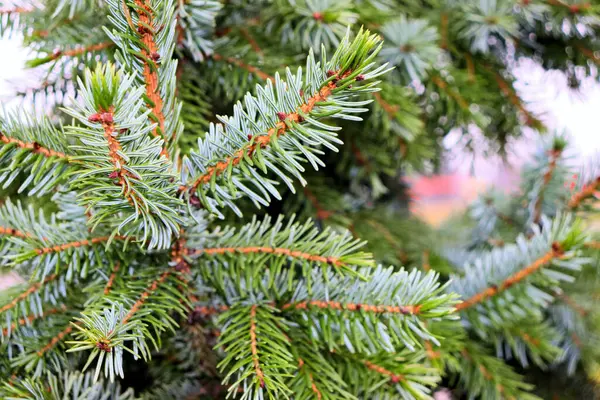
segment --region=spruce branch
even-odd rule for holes
[[[39,320],[51,315],[66,311],[66,306],[63,306],[59,308],[51,308],[45,311],[40,315],[30,314],[23,318],[21,318],[2,329],[2,336],[4,337],[8,336],[18,328],[18,327],[26,325],[28,326],[32,324],[33,321]]]
[[[29,188],[29,195],[42,195],[47,193],[66,178],[73,169],[78,167],[79,163],[69,150],[66,136],[63,130],[54,126],[48,118],[37,118],[21,112],[4,113],[0,119],[0,181],[5,189],[14,182],[21,173],[27,177],[20,183],[19,192]]]
[[[218,346],[225,349],[225,358],[219,363],[218,368],[226,374],[222,382],[229,385],[228,391],[231,396],[235,395],[240,387],[244,389],[241,399],[263,398],[274,399],[288,396],[292,394],[286,383],[293,368],[293,356],[290,352],[290,345],[284,323],[269,306],[256,304],[248,306],[239,304],[229,309],[219,318],[223,325]]]
[[[586,200],[595,196],[600,189],[600,177],[599,177],[589,183],[583,185],[583,187],[577,192],[573,193],[568,203],[568,208],[572,209],[576,209]]]
[[[559,214],[552,223],[546,217],[542,217],[541,227],[533,226],[533,235],[527,239],[522,235],[518,237],[516,244],[507,244],[503,247],[487,252],[478,253],[476,266],[468,264],[462,269],[462,277],[454,276],[450,286],[450,290],[461,295],[464,300],[456,306],[458,310],[465,312],[465,316],[476,331],[483,335],[491,330],[501,329],[507,325],[508,321],[525,319],[542,320],[542,312],[553,299],[550,293],[563,282],[570,282],[574,279],[572,275],[581,269],[589,260],[578,252],[586,240],[571,216]]]
[[[312,332],[312,336],[324,342],[329,350],[338,350],[345,349],[366,354],[372,354],[378,351],[393,352],[405,347],[413,351],[422,346],[422,341],[427,339],[439,345],[439,340],[427,328],[425,321],[431,319],[453,319],[455,299],[454,295],[444,293],[445,288],[436,281],[437,275],[433,273],[423,274],[415,269],[409,273],[403,269],[396,272],[391,268],[378,267],[371,271],[360,271],[368,277],[366,280],[350,276],[342,277],[329,275],[326,280],[313,283],[310,288],[304,285],[297,287],[289,304],[282,305],[281,310],[290,318],[294,318]]]
[[[25,238],[30,237],[30,234],[22,232],[13,228],[5,227],[0,227],[0,235],[15,236],[13,237]]]
[[[57,279],[58,275],[54,274],[47,277],[41,282],[35,282],[26,290],[12,299],[8,304],[3,305],[0,309],[0,313],[7,311],[15,307],[22,301],[26,299],[31,295],[39,291],[42,286]]]
[[[565,253],[561,248],[560,244],[556,242],[552,244],[552,249],[542,256],[513,275],[504,280],[500,285],[495,285],[487,288],[483,291],[478,293],[471,297],[456,305],[457,310],[462,310],[473,306],[489,298],[494,296],[516,284],[527,278],[530,275],[536,272],[541,268],[551,263],[553,260],[558,259]]]
[[[105,28],[106,33],[120,49],[117,59],[137,77],[138,84],[144,88],[144,100],[150,112],[147,116],[150,123],[157,123],[152,128],[152,133],[155,137],[163,139],[161,155],[168,159],[173,157],[177,140],[183,129],[179,116],[181,107],[176,98],[176,76],[177,62],[172,58],[177,39],[177,15],[174,0],[134,0],[130,1],[110,0],[108,3],[111,15],[109,18],[115,28],[111,31]]]
[[[300,162],[310,162],[314,168],[324,165],[319,158],[321,144],[335,151],[335,144],[341,144],[334,132],[339,129],[318,121],[326,116],[352,120],[359,120],[352,113],[367,111],[360,107],[370,101],[350,101],[355,94],[376,91],[374,84],[367,82],[385,72],[385,66],[373,69],[376,63],[372,62],[380,47],[378,39],[367,32],[360,32],[352,43],[347,36],[332,58],[317,64],[312,54],[308,57],[304,80],[301,68],[294,76],[288,69],[286,84],[276,74],[275,83],[268,81],[265,87],[257,86],[257,97],[245,95],[245,108],[239,103],[234,108],[234,114],[232,118],[219,117],[223,125],[212,125],[204,139],[199,140],[199,150],[191,153],[189,158],[184,158],[185,167],[181,179],[188,183],[180,188],[192,203],[199,203],[211,211],[216,212],[215,206],[227,205],[239,214],[240,210],[232,202],[242,194],[249,196],[256,205],[267,205],[271,195],[281,198],[272,181],[261,177],[259,170],[265,173],[270,169],[294,191],[289,173],[304,183],[301,173],[305,170]],[[258,193],[247,186],[246,181],[257,187]],[[358,81],[360,86],[349,88]]]
[[[236,66],[245,70],[255,75],[261,79],[267,81],[265,80],[275,81],[274,77],[262,71],[256,67],[246,63],[239,59],[232,57],[227,57],[222,55],[218,53],[213,53],[212,56],[213,59],[219,61],[224,61],[232,65]]]
[[[162,141],[158,138],[150,139],[147,135],[152,128],[147,122],[148,111],[143,111],[142,87],[135,87],[134,76],[117,73],[113,65],[99,66],[94,72],[86,71],[85,82],[80,82],[80,102],[65,111],[77,119],[81,125],[70,127],[67,133],[79,142],[74,148],[82,165],[76,172],[71,185],[75,190],[84,189],[79,194],[81,202],[94,212],[88,223],[94,229],[101,224],[113,227],[112,236],[129,236],[147,244],[151,248],[170,248],[172,236],[179,234],[179,225],[183,222],[178,210],[181,204],[175,196],[176,188],[170,162],[162,158]],[[114,218],[120,214],[124,218]]]
[[[208,282],[213,282],[218,287],[223,287],[223,282],[216,278],[224,274],[234,280],[236,276],[250,274],[260,276],[265,272],[264,266],[268,265],[272,277],[265,287],[269,288],[276,284],[275,278],[283,274],[288,274],[290,279],[298,275],[303,276],[310,285],[314,269],[325,272],[332,268],[337,274],[360,276],[360,272],[356,270],[356,266],[374,266],[371,254],[359,251],[364,243],[356,239],[347,231],[336,232],[330,229],[319,231],[311,220],[307,220],[303,223],[296,222],[294,216],[285,221],[282,215],[276,220],[266,217],[261,221],[255,218],[249,223],[239,229],[227,228],[215,231],[208,239],[201,233],[197,239],[193,234],[188,236],[186,253],[199,265]],[[202,249],[193,247],[202,239]],[[253,286],[264,287],[262,282],[254,282]],[[290,280],[288,286],[294,281]]]

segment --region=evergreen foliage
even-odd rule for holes
[[[311,0],[211,1],[137,0],[52,0],[0,7],[0,35],[21,34],[32,53],[28,66],[46,73],[40,86],[21,91],[33,101],[52,105],[46,117],[5,111],[0,118],[0,180],[4,199],[0,208],[0,253],[3,271],[16,271],[25,282],[0,292],[0,397],[8,399],[163,399],[167,398],[316,399],[429,399],[438,387],[452,388],[459,397],[487,399],[534,399],[559,390],[536,380],[536,373],[578,376],[579,393],[600,381],[599,322],[597,307],[599,242],[593,228],[600,174],[595,164],[577,172],[571,165],[567,137],[548,134],[531,165],[524,169],[519,193],[485,193],[463,216],[436,230],[407,213],[408,191],[401,178],[406,172],[438,172],[444,153],[442,139],[453,130],[468,144],[477,129],[499,153],[526,129],[546,130],[513,86],[512,66],[523,57],[535,58],[544,68],[564,71],[576,87],[581,77],[596,76],[598,6],[576,0],[471,0],[467,1]]]

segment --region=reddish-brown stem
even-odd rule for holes
[[[73,329],[73,325],[70,323],[68,326],[51,339],[44,347],[37,351],[38,357],[41,357],[55,346],[71,333]],[[79,325],[82,323],[78,321],[74,324]]]
[[[258,351],[256,331],[256,313],[257,305],[252,305],[250,312],[250,341],[252,357],[255,373],[260,382],[260,386],[264,388],[264,375],[260,365]]]
[[[258,148],[266,148],[270,143],[273,136],[279,137],[288,131],[288,126],[284,121],[279,121],[274,128],[269,129],[265,135],[255,136],[252,141],[235,152],[233,156],[229,157],[213,166],[209,167],[206,172],[197,178],[190,188],[190,192],[195,192],[200,185],[209,183],[214,176],[218,176],[225,172],[230,164],[237,165],[246,157],[251,157]],[[324,101],[331,95],[336,86],[334,82],[330,81],[328,85],[322,88],[315,94],[304,104],[299,109],[305,114],[309,114],[317,103]],[[285,116],[285,120],[294,123],[298,123],[303,119],[298,111]]]
[[[600,249],[600,242],[594,241],[590,242],[588,242],[583,245],[586,247],[592,249]]]
[[[500,293],[525,279],[530,275],[553,261],[554,259],[559,258],[563,255],[563,251],[559,243],[553,243],[551,250],[544,255],[522,269],[505,280],[498,286],[488,287],[483,291],[458,304],[456,307],[457,310],[461,310],[466,309]]]
[[[43,147],[36,142],[29,143],[13,138],[9,138],[0,131],[0,141],[5,144],[13,144],[20,148],[25,149],[31,150],[33,153],[42,155],[49,158],[54,157],[61,159],[69,163],[73,163],[76,162],[68,156],[63,153],[59,152]]]
[[[45,284],[54,280],[59,276],[55,274],[45,278],[42,282],[38,282],[34,283],[26,290],[13,299],[12,301],[5,305],[0,308],[0,313],[4,312],[15,307],[18,303],[37,291]]]
[[[574,14],[577,14],[590,9],[592,4],[588,3],[570,4],[564,2],[560,0],[546,0],[547,3],[551,5],[560,7],[565,8],[570,12]]]
[[[322,400],[322,395],[320,391],[318,389],[314,381],[312,373],[308,372],[307,373],[308,377],[311,384],[311,389],[315,395],[318,400]],[[302,358],[298,358],[298,369],[302,369],[305,363],[304,362]]]
[[[161,274],[161,276],[152,282],[140,296],[123,319],[122,324],[127,323],[133,316],[144,304],[147,299],[157,290],[159,285],[161,284],[172,274],[173,270],[167,270]]]
[[[242,27],[240,30],[241,33],[248,42],[252,48],[257,54],[262,55],[263,53],[262,49],[260,47],[256,41],[252,36],[248,30],[248,29]]]
[[[121,263],[117,262],[105,286],[104,291],[104,295],[108,295],[112,289],[113,284],[117,274],[120,268],[120,264]]]
[[[111,238],[108,236],[103,236],[105,237],[100,237],[78,241],[66,243],[65,244],[48,247],[38,248],[34,250],[38,255],[46,254],[50,253],[63,251],[72,248],[76,248],[104,242],[108,241]],[[115,236],[114,239],[119,240],[125,240],[128,238],[124,236]]]
[[[99,110],[99,112],[89,117],[90,121],[97,122],[101,122],[104,130],[104,136],[108,144],[108,152],[109,160],[115,169],[113,177],[122,188],[122,192],[130,204],[135,208],[135,204],[141,204],[141,199],[134,192],[133,194],[125,178],[132,176],[130,172],[123,168],[126,164],[126,160],[119,154],[121,152],[122,148],[117,138],[119,131],[115,136],[115,131],[112,108],[110,111]]]
[[[390,119],[394,119],[399,109],[398,105],[393,105],[385,101],[382,97],[377,91],[373,95],[376,101],[388,115]]]
[[[23,14],[30,13],[34,10],[29,8],[16,6],[17,7],[9,8],[0,8],[0,15],[7,14]]]
[[[369,361],[364,360],[363,363],[367,368],[376,372],[382,375],[388,376],[389,377],[391,382],[394,383],[404,382],[406,379],[403,375],[399,374],[396,374],[389,370],[388,370],[381,366],[375,364]]]
[[[595,64],[600,65],[600,59],[593,51],[579,43],[578,42],[575,46],[584,56],[595,63]]]
[[[468,75],[468,81],[472,83],[473,82],[475,82],[475,67],[472,56],[468,53],[464,53],[464,55],[466,63]]]
[[[74,49],[61,51],[61,50],[55,52],[51,55],[50,60],[55,60],[63,56],[72,57],[78,56],[82,54],[103,50],[107,48],[114,46],[114,42],[110,42],[106,41],[108,42],[104,42],[92,45],[80,47]]]
[[[559,299],[561,300],[575,311],[581,316],[583,317],[587,315],[588,311],[583,307],[575,302],[571,297],[564,293],[557,292],[556,294]]]
[[[274,81],[274,77],[264,72],[259,69],[240,60],[232,57],[227,57],[220,55],[222,54],[215,53],[211,54],[213,59],[219,61],[224,61],[228,63],[236,66],[240,68],[244,69],[253,74],[263,80],[269,80]]]
[[[0,227],[0,235],[12,236],[17,237],[24,238],[28,238],[32,236],[28,233],[25,233],[15,229],[14,228]]]
[[[600,189],[600,176],[595,179],[595,180],[588,184],[584,185],[582,189],[578,192],[574,193],[569,201],[568,206],[570,209],[574,209],[578,207],[583,201],[594,196],[596,192]]]
[[[534,126],[539,123],[538,119],[533,116],[525,107],[522,100],[516,93],[513,87],[508,83],[504,79],[499,73],[494,71],[494,77],[498,86],[501,91],[509,100],[523,115],[528,126]],[[491,71],[491,68],[486,68]]]
[[[138,14],[139,21],[136,30],[141,37],[142,43],[145,45],[141,48],[143,68],[143,73],[146,89],[146,95],[152,104],[148,104],[157,120],[158,125],[153,131],[154,136],[162,136],[165,141],[165,147],[162,153],[168,159],[168,154],[166,150],[170,138],[165,137],[165,116],[163,112],[163,99],[161,98],[159,86],[158,67],[157,61],[161,56],[158,52],[158,47],[155,41],[154,32],[149,27],[154,27],[154,11],[149,0],[135,0],[135,4],[141,9]],[[129,15],[128,9],[125,15]],[[153,63],[152,67],[149,63]]]
[[[550,158],[548,166],[546,171],[544,174],[542,182],[534,207],[534,213],[533,220],[536,224],[540,222],[542,211],[542,207],[544,195],[544,191],[550,182],[556,168],[557,162],[561,155],[562,151],[558,150],[552,150],[550,153]]]
[[[405,251],[398,245],[398,241],[388,229],[382,224],[376,221],[372,220],[366,220],[367,224],[369,225],[378,232],[382,234],[383,238],[396,250],[396,254],[399,260],[404,263],[408,262],[408,257]]]
[[[381,314],[386,313],[409,315],[414,315],[419,314],[421,305],[394,306],[384,305],[375,305],[351,303],[342,303],[334,301],[327,301],[313,300],[294,303],[290,303],[283,305],[282,310],[290,309],[303,310],[310,308],[329,309],[343,311],[362,311]]]
[[[306,185],[303,190],[306,197],[309,201],[315,210],[317,218],[324,221],[328,219],[334,212],[326,210],[322,207],[317,198]]]
[[[431,269],[430,262],[430,254],[428,250],[426,250],[422,252],[422,267],[424,271],[428,271]]]
[[[449,96],[456,101],[460,108],[464,110],[468,110],[469,106],[468,102],[456,91],[448,87],[448,85],[441,77],[437,76],[432,76],[431,81],[440,89],[445,92]]]
[[[48,310],[44,312],[40,315],[31,314],[24,318],[20,318],[17,322],[13,322],[10,326],[10,330],[13,331],[18,326],[22,326],[30,323],[37,319],[40,319],[50,315],[56,314],[62,311],[66,311],[66,307],[64,306],[58,308],[53,308]],[[9,328],[2,328],[2,335],[4,336],[8,334]]]
[[[287,248],[263,247],[223,247],[221,248],[211,248],[192,250],[187,251],[189,255],[206,255],[239,254],[248,254],[255,253],[283,255],[294,258],[303,259],[316,262],[325,263],[335,266],[343,266],[347,265],[337,257],[326,257],[299,251],[291,250]]]
[[[440,46],[443,50],[448,48],[448,24],[449,20],[448,15],[447,13],[442,13],[441,16],[440,23],[441,41]]]
[[[494,382],[494,376],[483,364],[476,365],[483,376],[487,381]],[[466,349],[463,348],[461,351],[462,356],[469,361],[474,362],[473,359]],[[495,387],[498,392],[504,395],[506,390],[504,386],[496,382]],[[516,400],[514,396],[505,396],[502,398],[506,398],[506,400]]]
[[[425,348],[428,359],[432,360],[441,358],[441,354],[439,351],[435,351],[432,346],[430,342],[426,340],[424,343]]]

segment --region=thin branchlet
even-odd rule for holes
[[[165,280],[174,272],[169,269],[162,273],[160,277],[153,281],[140,296],[138,299],[130,309],[122,321],[122,325],[123,324],[127,323],[144,304],[149,297],[157,290],[159,285],[165,282]]]
[[[596,179],[589,183],[583,186],[581,190],[573,194],[570,199],[568,203],[568,208],[573,209],[577,208],[582,202],[594,196],[600,189],[600,177],[597,177]]]
[[[224,247],[220,248],[209,248],[192,250],[188,251],[188,255],[207,255],[211,256],[215,255],[232,254],[267,254],[284,255],[293,258],[302,259],[310,261],[328,264],[335,266],[343,266],[347,265],[337,257],[330,256],[328,257],[292,250],[287,248],[269,247]]]
[[[246,157],[252,157],[257,148],[266,148],[270,143],[273,136],[279,137],[287,132],[289,128],[285,121],[296,123],[302,122],[302,118],[299,112],[295,112],[280,117],[280,122],[278,122],[274,128],[269,129],[265,135],[256,136],[252,141],[246,144],[235,152],[233,156],[228,157],[224,160],[217,163],[213,166],[208,167],[205,173],[201,175],[194,181],[189,189],[191,192],[195,192],[199,186],[210,182],[214,176],[218,176],[225,172],[230,164],[236,166]],[[336,87],[335,82],[331,81],[312,96],[309,99],[306,103],[299,107],[300,111],[306,114],[310,113],[318,102],[326,101]],[[187,187],[183,187],[180,189],[187,189]]]
[[[312,301],[306,301],[295,303],[290,303],[286,304],[281,308],[284,310],[288,309],[305,310],[311,308],[328,309],[342,311],[361,311],[378,314],[387,313],[409,315],[414,315],[419,314],[421,306],[419,305],[396,306],[386,305],[375,305],[356,303],[343,303],[335,301],[326,301],[314,300]]]
[[[457,311],[467,309],[475,305],[508,289],[514,285],[520,282],[543,267],[549,264],[554,260],[561,257],[564,253],[559,243],[553,243],[551,250],[533,262],[506,279],[499,286],[491,286],[458,304],[456,306]]]
[[[21,301],[25,299],[32,294],[36,292],[44,285],[58,278],[58,275],[54,274],[45,278],[42,282],[38,282],[34,283],[26,290],[22,293],[17,296],[7,304],[0,308],[0,313],[4,312],[13,308],[18,305]]]
[[[59,152],[43,147],[39,143],[35,142],[28,143],[14,138],[7,137],[4,133],[0,132],[0,141],[5,144],[10,144],[23,149],[31,150],[34,154],[40,154],[48,158],[55,157],[59,159],[63,160],[69,163],[77,163],[78,161],[72,159],[72,158],[61,152]]]
[[[20,231],[13,228],[4,227],[0,227],[0,235],[11,236],[22,238],[28,238],[32,236],[28,233],[25,233]]]
[[[39,315],[35,314],[29,314],[26,318],[21,318],[17,321],[10,324],[10,329],[7,327],[2,329],[2,336],[6,336],[9,331],[13,331],[19,326],[27,325],[31,324],[34,320],[42,319],[50,315],[59,314],[57,313],[63,312],[67,310],[66,306],[62,305],[64,306],[57,308],[52,308],[46,311]]]
[[[148,104],[157,120],[158,124],[153,131],[154,136],[163,136],[165,143],[165,147],[161,154],[168,158],[166,147],[170,138],[164,137],[165,131],[165,116],[163,110],[163,100],[160,94],[158,70],[158,62],[160,56],[155,38],[155,32],[149,28],[154,26],[155,11],[152,8],[149,0],[135,0],[135,3],[140,9],[138,17],[139,19],[136,31],[141,37],[141,41],[145,45],[141,48],[143,68],[143,76],[146,88],[146,94],[151,103]],[[127,9],[125,15],[129,14]]]
[[[383,367],[373,363],[367,360],[361,362],[369,369],[378,373],[382,375],[389,376],[390,382],[395,383],[403,382],[407,380],[403,375],[399,374],[395,374],[395,373]]]
[[[39,255],[52,253],[56,253],[67,250],[71,248],[77,248],[91,245],[92,244],[96,244],[108,241],[112,237],[106,236],[102,236],[104,237],[99,237],[66,243],[59,245],[47,247],[37,248],[34,251]],[[116,236],[112,239],[119,240],[125,240],[128,238],[124,236]]]
[[[311,390],[315,395],[318,400],[322,400],[322,394],[318,388],[317,387],[314,380],[312,373],[307,371],[307,373],[311,386]],[[305,363],[303,359],[302,358],[298,358],[298,370],[302,370]]]
[[[252,359],[255,372],[256,376],[259,380],[261,388],[265,386],[264,378],[264,374],[261,368],[260,363],[258,352],[257,336],[256,329],[257,331],[256,320],[256,313],[257,305],[253,305],[250,310],[250,340]]]

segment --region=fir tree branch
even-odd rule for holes
[[[123,325],[127,323],[144,304],[149,297],[158,289],[159,285],[163,284],[168,277],[174,272],[170,269],[162,273],[159,278],[158,278],[152,282],[133,305],[122,320],[121,322]]]
[[[0,132],[0,141],[7,145],[13,145],[17,147],[22,149],[31,150],[35,154],[39,154],[44,156],[48,158],[55,157],[62,160],[66,161],[68,163],[76,163],[79,161],[71,159],[71,156],[67,156],[66,154],[43,147],[39,143],[35,142],[28,143],[15,138],[7,137],[4,133]]]
[[[28,233],[25,233],[20,231],[13,228],[4,227],[0,227],[0,235],[3,235],[16,237],[23,238],[28,238],[32,236]]]
[[[573,194],[570,199],[567,206],[571,209],[575,209],[585,200],[594,196],[600,189],[600,177],[598,177],[593,181],[584,185],[581,190]]]
[[[260,78],[261,79],[266,81],[267,80],[274,81],[274,77],[262,71],[256,67],[248,64],[239,59],[232,57],[227,57],[217,53],[213,53],[212,56],[213,59],[219,61],[224,61],[228,63],[238,67],[244,69]]]
[[[165,129],[165,116],[163,112],[163,100],[160,94],[158,70],[159,66],[157,63],[161,56],[158,52],[158,47],[154,37],[155,33],[152,28],[155,26],[155,12],[151,4],[150,0],[135,0],[135,3],[138,7],[138,23],[136,31],[140,36],[144,46],[140,49],[143,66],[143,76],[145,83],[146,91],[146,95],[149,101],[149,106],[157,120],[158,126],[153,129],[154,136],[160,136],[164,135]],[[165,148],[162,155],[168,158],[168,153]],[[170,139],[163,136],[165,143],[165,147]],[[127,7],[123,1],[123,8]],[[128,10],[126,10],[126,15],[128,15]]]
[[[369,313],[381,314],[386,313],[408,315],[418,315],[420,311],[421,305],[394,306],[388,305],[373,305],[361,303],[342,303],[335,301],[325,301],[313,300],[294,303],[287,303],[282,306],[282,310],[286,310],[290,309],[297,310],[306,310],[310,308],[324,309],[344,311],[363,311]]]
[[[374,93],[373,95],[376,101],[388,115],[390,119],[395,119],[396,115],[399,110],[399,109],[398,105],[393,105],[385,101],[379,93]]]
[[[310,371],[306,371],[309,378],[310,383],[310,387],[312,391],[318,400],[322,400],[322,394],[316,385],[312,374]],[[303,368],[305,363],[303,359],[302,358],[298,358],[298,368],[301,372]]]
[[[454,99],[461,109],[465,110],[469,110],[469,105],[467,101],[460,95],[460,93],[453,89],[448,87],[448,85],[439,75],[434,75],[429,78],[439,89],[443,91],[449,96]]]
[[[124,236],[116,236],[112,237],[108,236],[103,236],[90,239],[86,239],[78,241],[70,242],[59,245],[37,248],[33,251],[38,255],[53,253],[58,253],[69,249],[82,247],[89,246],[95,244],[106,242],[111,239],[122,240],[127,240],[128,238]]]
[[[587,58],[592,61],[597,65],[600,65],[600,59],[596,54],[596,53],[582,44],[580,43],[576,43],[575,46],[579,52],[580,52]]]
[[[256,41],[251,35],[247,28],[242,27],[241,29],[240,27],[240,32],[242,35],[248,42],[254,51],[261,56],[263,55],[263,51],[262,50]]]
[[[78,321],[74,322],[70,322],[68,326],[67,326],[61,331],[57,334],[45,345],[40,349],[36,351],[36,356],[41,357],[49,351],[53,349],[56,345],[62,341],[72,333],[74,325],[78,326],[78,325],[82,324]]]
[[[103,294],[106,296],[110,294],[113,285],[120,268],[120,264],[121,263],[117,262],[107,282],[103,291]]]
[[[261,387],[265,387],[264,375],[260,365],[257,342],[256,333],[256,311],[257,305],[252,305],[250,309],[250,343],[252,358],[255,374],[259,382]]]
[[[58,59],[62,57],[76,57],[85,54],[100,51],[114,46],[114,42],[110,42],[106,41],[108,42],[103,42],[86,46],[81,46],[73,49],[67,50],[60,50],[56,51],[48,57],[47,61],[53,61]]]
[[[383,367],[373,363],[367,360],[363,360],[362,362],[368,369],[376,372],[382,375],[388,376],[392,383],[406,382],[406,378],[400,374],[396,374],[391,371],[386,369]]]
[[[330,218],[331,215],[336,212],[324,209],[315,195],[306,185],[303,190],[305,196],[309,201],[312,206],[315,210],[316,217],[320,220],[325,221]]]
[[[525,118],[526,124],[531,127],[536,128],[543,126],[540,120],[537,118],[524,106],[523,101],[517,94],[514,89],[497,71],[493,71],[489,66],[483,66],[494,75],[494,78],[498,86],[501,91],[509,100],[522,114]]]
[[[315,254],[312,254],[286,248],[276,247],[231,247],[227,248],[209,248],[193,250],[188,251],[188,255],[206,255],[237,254],[271,254],[291,257],[292,258],[301,259],[318,263],[328,264],[336,267],[347,266],[347,264],[343,262],[337,257],[330,256],[326,257]]]
[[[589,3],[578,3],[570,4],[560,0],[545,0],[546,3],[550,5],[566,9],[573,14],[578,14],[585,11],[589,10],[593,6]]]
[[[113,113],[113,108],[107,110],[99,109],[97,113],[89,116],[88,121],[95,123],[100,122],[104,131],[104,137],[107,143],[108,149],[108,157],[115,170],[108,176],[112,179],[116,179],[118,183],[122,188],[122,193],[129,202],[136,210],[139,215],[138,205],[143,204],[143,199],[132,189],[131,178],[135,178],[132,173],[127,170],[127,162],[121,154],[125,154],[118,139],[118,132],[115,132]]]
[[[47,277],[41,282],[36,282],[32,284],[29,288],[22,293],[16,297],[9,303],[5,305],[0,308],[0,313],[4,312],[13,308],[18,305],[21,301],[25,299],[32,294],[38,291],[41,287],[47,283],[54,281],[58,277],[57,273]]]
[[[286,133],[290,128],[289,123],[298,123],[304,120],[301,116],[299,112],[294,112],[287,115],[283,114],[279,117],[281,121],[277,123],[275,127],[267,131],[265,135],[260,135],[253,140],[236,151],[233,156],[229,157],[222,161],[217,162],[214,166],[210,166],[205,173],[201,175],[194,181],[189,190],[194,193],[200,185],[210,183],[213,178],[222,174],[226,171],[230,164],[234,166],[238,165],[244,158],[253,156],[257,149],[263,149],[270,145],[274,136],[278,138]],[[336,87],[332,80],[328,85],[322,88],[316,93],[311,96],[306,102],[299,107],[302,113],[309,114],[313,109],[317,103],[326,101]],[[337,75],[338,71],[332,74]]]
[[[17,321],[10,324],[10,327],[2,328],[2,336],[6,336],[10,332],[15,330],[19,326],[27,325],[31,324],[34,320],[42,319],[50,315],[51,315],[66,311],[66,306],[63,306],[59,308],[53,308],[49,309],[41,314],[37,315],[38,314],[29,314],[26,318],[21,318]]]
[[[16,6],[12,8],[0,8],[0,15],[7,14],[25,14],[30,13],[34,11],[34,9],[24,7]]]
[[[543,267],[549,264],[554,260],[563,256],[564,252],[559,243],[556,242],[552,244],[552,249],[536,260],[505,280],[499,286],[491,286],[484,290],[456,305],[457,310],[463,310],[473,306],[508,289],[514,285],[520,282]]]
[[[542,207],[544,199],[544,192],[552,179],[554,173],[556,168],[558,159],[562,156],[562,149],[551,149],[550,152],[548,165],[546,171],[543,176],[541,186],[539,190],[534,206],[533,222],[537,224],[540,222],[542,213]]]

